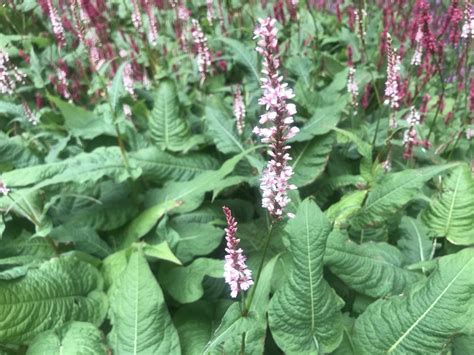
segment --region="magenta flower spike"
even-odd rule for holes
[[[65,41],[64,28],[60,18],[58,14],[57,10],[53,5],[52,0],[47,0],[48,13],[49,15],[53,30],[54,35],[55,35],[57,43],[60,48],[65,46]]]
[[[237,230],[237,223],[230,209],[224,206],[223,209],[227,222],[227,228],[225,228],[226,238],[227,244],[225,250],[226,252],[224,270],[224,274],[225,282],[231,287],[231,297],[233,298],[237,297],[238,293],[248,290],[253,283],[251,270],[246,265],[246,259],[242,249],[237,247],[240,241],[236,236]]]
[[[205,81],[206,77],[211,65],[211,57],[207,43],[207,39],[205,36],[199,23],[196,19],[192,19],[192,33],[193,41],[196,47],[198,68],[200,74],[201,80],[201,85]]]
[[[290,184],[289,180],[293,174],[292,168],[287,162],[292,159],[287,151],[291,148],[286,142],[299,131],[297,127],[291,127],[296,109],[295,105],[286,101],[294,97],[293,92],[283,80],[279,73],[280,61],[278,57],[278,41],[276,35],[278,31],[275,27],[276,19],[259,19],[259,24],[254,33],[255,37],[258,41],[256,50],[263,58],[263,67],[262,72],[264,76],[261,80],[261,87],[264,95],[259,99],[259,104],[265,106],[266,112],[260,117],[259,124],[270,123],[270,127],[255,127],[253,132],[261,137],[261,142],[269,144],[268,154],[270,158],[263,172],[260,187],[262,191],[262,207],[266,208],[274,219],[282,218],[285,206],[289,203],[288,190],[296,189],[295,185]]]
[[[464,23],[463,23],[461,36],[464,40],[469,38],[474,39],[474,6],[468,1],[467,0],[465,4],[464,17]]]

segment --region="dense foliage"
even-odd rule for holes
[[[339,354],[474,354],[474,80],[473,76],[474,8],[468,1],[396,0],[340,1],[129,0],[6,0],[0,12],[0,354]]]

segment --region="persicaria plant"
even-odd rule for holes
[[[0,10],[0,355],[88,354],[101,355],[288,354],[317,355],[414,354],[474,355],[474,55],[474,7],[469,0],[359,1],[221,1],[6,0]]]

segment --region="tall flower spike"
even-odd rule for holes
[[[418,29],[416,33],[415,40],[415,51],[411,60],[411,65],[418,66],[421,64],[422,58],[422,45],[423,33],[421,29],[421,26],[418,26]]]
[[[244,291],[248,290],[253,283],[251,270],[249,270],[246,264],[246,259],[242,249],[237,247],[240,241],[236,236],[237,230],[237,223],[229,208],[224,206],[223,209],[227,222],[227,228],[225,228],[226,238],[227,243],[225,248],[226,254],[225,258],[224,273],[225,282],[231,287],[231,297],[233,298],[237,297],[238,293]]]
[[[207,10],[207,18],[210,25],[212,25],[215,18],[214,7],[213,0],[206,0]]]
[[[17,67],[11,64],[9,57],[7,53],[0,50],[0,94],[13,95],[18,83],[23,83],[26,76],[25,74],[19,71]]]
[[[234,95],[233,106],[234,115],[236,120],[236,125],[239,135],[243,135],[243,130],[245,126],[245,113],[246,115],[245,107],[242,96],[240,84],[238,84]]]
[[[282,82],[283,78],[279,74],[280,61],[278,57],[278,41],[276,35],[278,31],[275,27],[276,19],[259,19],[259,24],[254,33],[255,37],[258,41],[256,51],[263,56],[263,67],[262,72],[264,76],[261,80],[261,87],[264,95],[257,101],[266,108],[266,112],[260,117],[259,124],[270,122],[271,126],[267,128],[254,127],[253,132],[261,137],[262,142],[269,144],[268,154],[270,158],[263,172],[260,187],[262,191],[262,207],[266,208],[274,219],[282,218],[284,209],[290,201],[287,190],[296,189],[295,185],[290,184],[289,180],[293,174],[292,168],[287,162],[292,159],[287,151],[291,148],[287,144],[287,140],[291,138],[299,131],[297,127],[289,126],[294,122],[292,117],[296,112],[296,106],[286,101],[294,97],[293,91],[289,88],[287,84]]]
[[[148,19],[149,29],[148,38],[151,46],[154,47],[157,45],[158,39],[158,32],[156,19],[153,12],[153,8],[152,4],[150,0],[147,0],[146,5],[146,10]]]
[[[410,109],[410,112],[407,118],[408,128],[404,133],[403,142],[405,149],[403,155],[404,159],[408,160],[413,154],[413,147],[420,144],[419,139],[418,141],[417,135],[416,126],[419,125],[421,120],[419,112],[418,112],[413,105]]]
[[[143,26],[142,18],[139,6],[138,0],[132,0],[132,14],[131,16],[132,22],[135,28],[138,32],[141,32],[142,30],[142,24]]]
[[[464,21],[462,29],[461,37],[465,39],[469,38],[474,39],[474,7],[468,0],[465,4],[464,17]]]
[[[198,21],[192,18],[192,35],[194,43],[196,47],[197,53],[197,58],[198,68],[201,78],[201,85],[206,78],[208,72],[211,65],[211,56],[207,44],[207,40],[204,34]]]
[[[399,84],[400,78],[400,58],[397,53],[397,49],[393,48],[391,36],[387,32],[387,79],[385,85],[385,105],[389,105],[392,110],[389,124],[391,128],[396,128],[397,124],[393,110],[397,110],[399,106],[400,96]]]
[[[47,0],[48,13],[49,15],[53,30],[53,32],[56,38],[57,43],[60,48],[65,46],[65,41],[64,28],[56,8],[52,5],[52,0]]]

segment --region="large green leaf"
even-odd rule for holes
[[[26,354],[29,355],[61,355],[65,354],[72,355],[107,355],[107,350],[102,341],[102,334],[93,324],[82,322],[73,322],[55,331],[49,331],[39,334],[33,341]]]
[[[219,260],[207,258],[198,258],[189,265],[184,267],[176,266],[164,267],[161,271],[160,283],[165,290],[177,301],[181,303],[189,303],[197,301],[203,296],[204,292],[202,285],[205,276],[216,278],[223,278],[224,272],[224,264],[223,260]]]
[[[269,321],[273,337],[280,348],[287,354],[317,354],[321,352],[330,352],[338,346],[342,338],[343,332],[342,315],[340,311],[344,303],[336,294],[323,277],[323,259],[325,252],[326,243],[331,227],[330,223],[312,200],[307,199],[299,205],[295,218],[289,221],[287,228],[289,243],[289,249],[293,261],[288,278],[283,285],[272,298],[269,310]]]
[[[164,152],[154,147],[149,147],[130,154],[132,161],[143,170],[143,176],[156,182],[173,180],[178,181],[184,181],[189,180],[204,172],[215,169],[219,166],[219,161],[209,154],[197,153],[188,153],[185,155],[181,155]]]
[[[40,162],[39,158],[34,155],[32,151],[28,149],[27,144],[21,136],[8,137],[2,132],[0,132],[0,165],[5,165],[10,166],[16,168],[21,168],[26,166],[39,164]]]
[[[179,109],[179,103],[175,85],[170,81],[163,81],[160,85],[154,97],[154,105],[149,124],[151,135],[155,144],[163,150],[180,151],[186,147],[190,132],[187,122],[180,116]]]
[[[145,355],[154,354],[180,354],[180,348],[178,336],[168,312],[162,291],[150,269],[140,248],[132,253],[129,258],[128,263],[120,278],[114,283],[110,292],[112,332],[110,336],[110,344],[115,354],[141,354]]]
[[[374,227],[381,224],[409,202],[418,194],[426,181],[448,169],[457,165],[457,163],[435,166],[418,169],[407,170],[385,175],[372,187],[368,195],[364,207],[352,218],[352,225],[356,228]]]
[[[364,313],[356,320],[354,340],[359,354],[437,354],[442,352],[457,334],[461,333],[471,327],[474,316],[474,277],[474,248],[469,248],[455,254],[446,256],[439,259],[438,267],[424,284],[414,284],[408,293],[398,296],[393,296],[387,299],[381,299],[370,305]]]
[[[329,238],[325,258],[325,263],[331,270],[335,274],[351,288],[366,295],[374,297],[380,297],[390,294],[396,294],[401,292],[412,283],[418,281],[422,276],[414,272],[409,271],[402,268],[402,256],[398,249],[386,243],[376,243],[370,242],[359,245],[351,241],[342,232],[334,231]]]
[[[8,185],[14,187],[31,187],[40,188],[56,184],[61,184],[74,182],[77,183],[94,182],[106,176],[110,177],[117,181],[122,181],[130,177],[130,173],[135,177],[140,174],[140,170],[131,168],[127,170],[121,158],[119,148],[117,147],[101,147],[89,153],[82,153],[76,156],[60,162],[33,166],[15,170],[2,174],[2,180]]]
[[[291,156],[293,157],[292,165],[294,172],[291,182],[292,183],[299,187],[307,185],[315,181],[323,172],[326,166],[334,141],[334,134],[328,134],[326,135],[316,137],[306,142],[292,144]]]
[[[474,181],[470,169],[467,165],[463,165],[454,170],[443,182],[443,192],[431,202],[429,209],[425,210],[422,215],[422,220],[424,224],[438,236],[447,238],[451,243],[465,245],[474,244]]]
[[[103,289],[103,281],[98,271],[91,265],[71,257],[54,258],[44,263],[37,269],[30,269],[24,277],[18,279],[7,281],[0,280],[0,343],[13,343],[18,344],[29,343],[37,334],[50,329],[55,329],[70,321],[76,320],[92,322],[97,325],[101,324],[106,314],[107,302]]]

